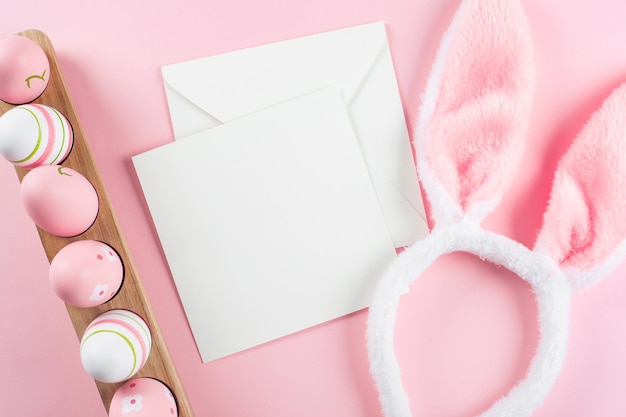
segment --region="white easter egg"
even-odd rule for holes
[[[43,165],[60,164],[69,154],[73,145],[73,130],[67,118],[56,109],[42,104],[27,104],[12,108],[0,117],[0,153],[9,161],[15,165],[25,168],[32,168]]]
[[[136,314],[127,310],[115,309],[106,312],[95,318],[85,331],[80,343],[80,355],[82,364],[87,373],[92,376],[95,380],[107,383],[117,383],[130,378],[138,372],[145,364],[150,354],[152,341],[150,331],[144,320]]]

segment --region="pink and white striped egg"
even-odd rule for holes
[[[134,312],[121,309],[114,309],[106,312],[95,318],[84,332],[80,346],[80,356],[82,364],[87,373],[97,381],[108,383],[117,383],[128,379],[135,375],[145,364],[151,351],[152,342],[150,329],[142,318]]]
[[[126,382],[117,389],[111,401],[109,409],[109,417],[122,417],[130,415],[137,417],[176,417],[178,413],[176,401],[172,393],[168,387],[160,381],[152,378],[137,378]]]
[[[67,118],[56,109],[42,104],[27,104],[12,108],[0,117],[0,153],[10,162],[17,166],[25,168],[32,168],[43,165],[61,164],[69,154],[73,145],[73,130]]]
[[[123,279],[124,269],[120,258],[116,251],[108,245],[102,242],[93,240],[80,240],[71,243],[62,248],[55,256],[50,264],[49,275],[50,283],[53,290],[65,303],[82,308],[93,307],[105,303],[115,295],[121,286]]]
[[[21,35],[10,35],[0,39],[0,99],[11,104],[23,104],[33,101],[43,93],[49,82],[50,64],[45,51],[34,41]]]

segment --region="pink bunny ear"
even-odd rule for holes
[[[529,27],[521,5],[515,0],[465,0],[461,5],[447,33],[444,37],[427,85],[415,132],[415,141],[420,179],[431,204],[431,214],[436,223],[449,222],[468,214],[480,221],[498,204],[521,159],[534,83],[533,52]]]
[[[560,162],[556,172],[548,208],[544,216],[544,223],[536,244],[536,250],[547,252],[565,271],[574,289],[582,289],[598,282],[626,255],[626,126],[626,83],[612,93],[584,127]]]

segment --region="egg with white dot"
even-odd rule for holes
[[[17,166],[25,168],[32,168],[43,165],[61,164],[70,153],[73,145],[73,130],[67,118],[60,112],[52,107],[41,104],[27,104],[12,108],[0,117],[0,153],[10,162]]]
[[[137,378],[128,381],[118,388],[112,398],[109,409],[109,417],[121,417],[131,415],[137,417],[176,417],[178,413],[176,401],[171,391],[165,384],[158,380],[151,378]]]
[[[128,379],[135,375],[145,364],[150,354],[152,343],[151,334],[148,326],[140,316],[131,311],[120,309],[114,309],[104,313],[94,319],[84,332],[80,346],[80,356],[82,364],[86,372],[97,381],[108,383],[117,383]]]
[[[50,63],[44,50],[34,41],[21,35],[10,35],[0,39],[0,99],[11,104],[22,104],[30,102],[39,97],[48,85],[50,74]]]
[[[60,250],[55,256],[50,264],[49,277],[51,286],[56,295],[66,303],[76,307],[86,308],[100,305],[110,300],[118,292],[123,280],[124,269],[120,258],[116,251],[108,245],[102,242],[93,240],[80,240],[71,243]]]
[[[45,165],[30,170],[21,181],[20,194],[24,209],[36,225],[47,232],[62,237],[70,237],[78,235],[87,230],[96,219],[99,207],[98,195],[90,182],[78,172],[67,167],[52,165]]]

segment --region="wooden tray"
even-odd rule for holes
[[[47,105],[58,110],[67,117],[73,127],[74,137],[74,145],[69,157],[61,164],[79,172],[89,180],[98,193],[100,208],[94,224],[85,232],[77,237],[65,238],[52,235],[38,228],[39,235],[49,261],[53,259],[57,252],[71,242],[78,240],[90,239],[102,241],[112,247],[119,253],[125,269],[123,286],[118,294],[111,300],[103,305],[91,308],[78,308],[66,305],[77,335],[80,339],[85,329],[94,318],[105,311],[117,308],[130,310],[141,316],[151,329],[153,341],[152,348],[148,361],[134,377],[150,377],[158,379],[170,387],[176,398],[180,417],[194,417],[185,393],[148,300],[136,271],[101,178],[57,61],[53,46],[49,39],[43,32],[36,30],[27,30],[18,34],[36,41],[46,53],[50,62],[50,81],[44,93],[34,102]],[[110,384],[95,381],[107,411],[111,400],[117,388],[124,383]],[[0,115],[15,107],[0,100]],[[20,182],[28,171],[17,167],[16,171]]]

